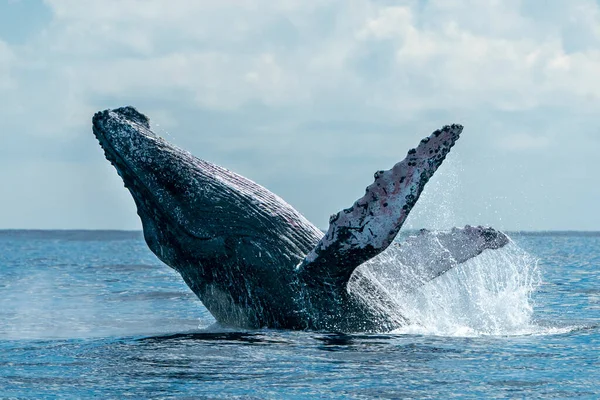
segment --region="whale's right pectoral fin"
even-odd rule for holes
[[[375,182],[367,187],[365,195],[356,201],[353,206],[336,214],[331,217],[328,231],[315,247],[297,267],[298,272],[308,284],[323,284],[344,287],[356,267],[385,250],[391,244],[419,197],[425,185],[443,161],[463,130],[462,125],[450,125],[436,131],[431,135],[421,141],[418,147],[409,151],[406,159],[395,165],[391,170],[375,172]]]
[[[463,228],[454,228],[450,231],[441,232],[422,230],[416,235],[408,237],[405,241],[396,244],[389,250],[394,262],[394,267],[399,270],[400,278],[398,282],[408,290],[415,289],[445,273],[451,269],[477,256],[486,250],[500,249],[511,241],[505,234],[490,227],[479,226],[475,227],[467,225]]]

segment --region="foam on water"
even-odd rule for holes
[[[418,334],[443,336],[522,335],[561,333],[552,328],[537,326],[533,320],[533,304],[532,295],[541,282],[537,259],[531,256],[513,242],[501,249],[492,251],[488,250],[431,281],[408,289],[405,284],[407,271],[394,256],[394,251],[384,252],[374,263],[362,266],[349,283],[349,290],[367,304],[387,318],[403,325],[392,333]]]

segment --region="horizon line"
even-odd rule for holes
[[[97,232],[110,233],[108,232],[123,233],[143,233],[143,229],[107,229],[85,228],[0,228],[0,233],[17,232],[91,232],[89,233]],[[532,229],[522,230],[508,229],[501,231],[509,233],[600,233],[600,230],[574,229],[542,229],[538,230]],[[423,228],[415,228],[413,229],[408,229],[402,230],[398,233],[407,232],[417,232]],[[435,229],[425,228],[426,230],[436,231]],[[321,231],[326,232],[326,229],[319,228]]]

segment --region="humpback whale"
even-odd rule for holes
[[[424,230],[400,243],[393,242],[427,183],[459,138],[464,127],[457,124],[445,126],[422,140],[416,148],[409,150],[406,158],[389,169],[376,172],[364,195],[350,207],[331,216],[328,231],[324,234],[284,200],[258,184],[225,168],[200,159],[166,141],[153,132],[147,117],[131,106],[96,113],[92,118],[93,131],[107,158],[116,169],[135,202],[147,245],[157,257],[180,274],[184,281],[221,325],[243,328],[264,328],[353,332],[390,330],[397,327],[398,321],[387,318],[348,291],[347,284],[357,267],[372,262],[384,251],[394,251],[402,264],[410,267],[412,272],[405,283],[408,289],[415,288],[488,249],[496,249],[508,244],[508,237],[492,228],[467,226],[447,232],[431,232]]]

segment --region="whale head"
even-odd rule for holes
[[[195,179],[194,171],[198,168],[195,164],[195,159],[188,153],[170,144],[152,132],[148,118],[132,107],[123,107],[112,110],[107,110],[96,113],[92,120],[94,133],[105,153],[106,157],[116,169],[134,199],[143,227],[145,239],[151,250],[168,264],[173,265],[172,260],[177,258],[173,251],[184,244],[180,242],[187,237],[209,240],[216,236],[207,229],[207,225],[191,217],[190,210],[194,203],[190,198],[190,193],[200,196],[203,190],[202,183]]]
[[[319,231],[282,200],[257,184],[226,169],[195,157],[189,153],[171,144],[152,132],[148,118],[131,106],[96,113],[93,118],[93,131],[105,153],[106,157],[116,169],[133,198],[143,225],[145,238],[151,250],[166,263],[173,266],[183,259],[184,247],[198,249],[212,262],[220,257],[228,258],[226,251],[235,252],[248,261],[255,252],[264,262],[266,241],[277,242],[276,248],[283,254],[288,255],[286,263],[294,263],[288,256],[292,253],[305,254],[314,244]],[[267,253],[276,258],[279,251],[271,250]],[[177,254],[169,254],[177,249],[183,249]],[[289,238],[282,241],[279,237]]]

